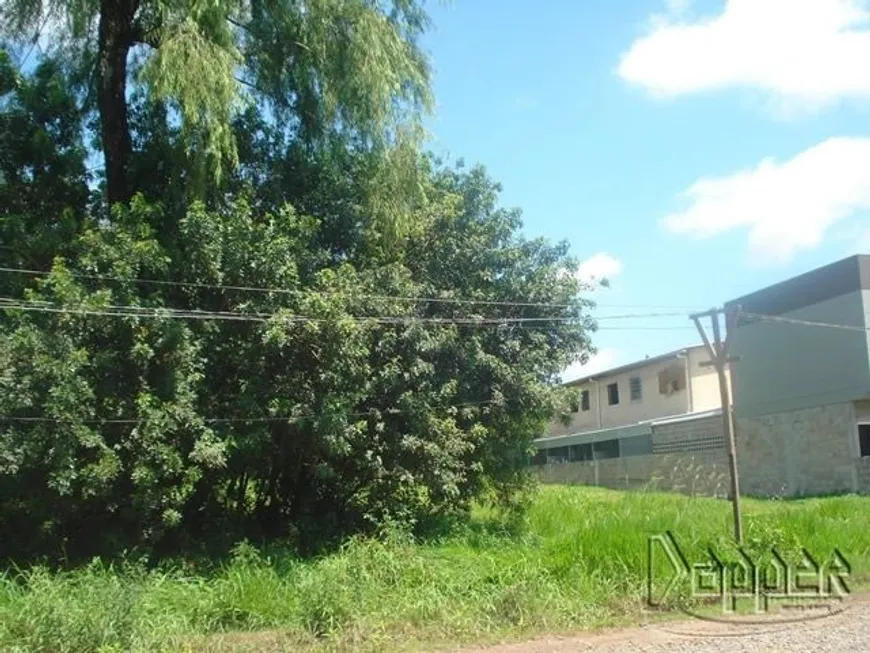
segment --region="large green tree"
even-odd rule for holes
[[[508,501],[524,485],[530,445],[558,407],[553,385],[560,370],[589,350],[591,329],[566,247],[520,237],[520,214],[498,207],[498,188],[480,168],[464,172],[425,159],[418,163],[424,187],[413,213],[415,229],[397,245],[397,257],[368,257],[367,234],[334,219],[356,205],[355,183],[336,184],[329,165],[321,163],[322,178],[311,178],[311,195],[299,194],[320,217],[283,203],[272,208],[272,185],[241,182],[231,201],[213,209],[196,202],[177,217],[178,233],[170,248],[158,234],[165,210],[136,196],[128,209],[116,209],[112,221],[85,221],[52,265],[50,275],[27,283],[17,309],[6,308],[0,327],[0,537],[6,553],[103,554],[132,546],[164,549],[217,537],[285,536],[308,549],[350,532],[368,531],[387,523],[420,524],[463,509],[487,492]],[[167,309],[202,311],[234,318],[184,319]],[[150,314],[132,315],[130,306]]]
[[[167,118],[179,122],[194,168],[220,173],[224,164],[236,162],[236,145],[231,123],[239,108],[251,104],[313,146],[340,145],[378,151],[386,162],[395,146],[415,140],[420,110],[430,105],[428,64],[417,42],[428,21],[417,0],[173,0],[97,0],[73,1],[6,0],[0,9],[0,28],[14,43],[27,44],[51,31],[47,56],[61,56],[77,65],[83,97],[96,101],[109,204],[127,201],[138,187],[131,175],[132,138],[128,113],[129,96],[139,88],[152,99],[166,102],[170,109]]]
[[[524,486],[531,442],[559,408],[558,372],[589,353],[592,328],[566,245],[522,238],[519,212],[499,207],[499,187],[479,168],[451,167],[419,154],[403,130],[418,120],[412,106],[425,98],[425,65],[414,44],[424,20],[414,4],[315,1],[251,7],[234,15],[210,14],[216,5],[193,7],[193,26],[177,17],[187,3],[158,10],[143,1],[132,20],[160,35],[136,57],[123,100],[129,151],[124,157],[126,200],[108,210],[88,171],[91,138],[106,145],[106,123],[90,106],[88,73],[101,77],[99,39],[87,40],[86,24],[104,21],[103,5],[55,5],[68,21],[57,46],[65,58],[41,57],[31,71],[19,71],[0,49],[0,255],[4,267],[43,271],[36,274],[0,272],[0,537],[5,555],[110,553],[136,546],[160,551],[223,537],[283,536],[308,549],[348,534],[397,523],[413,527],[461,510],[486,495],[509,503]],[[269,104],[223,105],[212,110],[197,66],[215,63],[198,49],[209,30],[227,30],[244,59],[232,67],[234,95],[254,84]],[[235,162],[218,178],[204,173],[215,167],[223,142],[231,145]],[[3,6],[20,31],[33,24],[20,0]],[[382,30],[379,48],[357,49],[358,31]],[[318,69],[279,60],[297,49],[316,57]],[[401,238],[385,238],[398,215],[403,216]]]

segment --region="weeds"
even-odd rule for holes
[[[469,523],[455,523],[447,533],[416,543],[398,533],[380,540],[352,539],[336,554],[305,561],[288,554],[266,557],[249,545],[238,545],[231,560],[199,575],[184,564],[148,570],[142,562],[116,566],[96,562],[74,571],[52,572],[40,567],[9,571],[0,578],[0,649],[21,652],[49,651],[82,652],[209,650],[288,650],[314,647],[376,650],[407,642],[435,643],[473,641],[593,627],[637,614],[645,596],[648,535],[670,530],[689,558],[704,555],[709,545],[727,549],[731,507],[723,501],[668,494],[544,486],[521,523],[513,515],[509,525],[493,510],[478,509]],[[773,545],[787,554],[804,547],[825,557],[836,547],[851,561],[854,577],[870,575],[870,531],[865,527],[870,497],[843,496],[795,501],[744,501],[747,548],[761,553]]]

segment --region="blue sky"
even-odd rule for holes
[[[870,0],[546,0],[457,1],[430,7],[435,29],[425,42],[435,68],[436,113],[428,123],[433,151],[483,165],[504,187],[502,204],[523,208],[526,235],[568,240],[576,257],[588,261],[583,270],[608,273],[612,288],[599,291],[597,315],[706,308],[854,253],[870,251]],[[600,325],[677,327],[659,330],[601,330],[595,338],[600,354],[576,376],[698,341],[686,316],[609,322]]]

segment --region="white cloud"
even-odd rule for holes
[[[699,179],[681,195],[691,202],[685,210],[668,215],[662,223],[671,231],[704,238],[742,227],[749,228],[748,242],[750,253],[765,260],[778,262],[787,260],[796,252],[818,246],[832,225],[861,211],[870,209],[870,138],[831,138],[804,151],[786,161],[764,159],[755,168],[740,171],[727,177]]]
[[[642,86],[656,95],[668,97],[727,88],[750,88],[768,93],[781,103],[816,108],[840,98],[870,96],[870,31],[866,28],[870,17],[870,0],[727,0],[723,12],[715,17],[692,21],[682,20],[672,9],[685,3],[671,0],[666,3],[673,13],[669,16],[655,17],[649,32],[634,42],[621,58],[617,72],[624,80]]]
[[[611,280],[616,276],[621,273],[623,266],[622,262],[609,254],[605,252],[598,252],[578,265],[577,278],[581,281],[588,283],[598,283],[604,279]]]
[[[561,374],[562,382],[566,382],[601,372],[616,366],[618,361],[622,358],[623,354],[619,350],[606,348],[600,350],[594,355],[589,360],[585,365],[578,362],[571,365]]]
[[[672,15],[679,15],[685,13],[691,5],[693,0],[665,0],[665,6],[668,13]]]

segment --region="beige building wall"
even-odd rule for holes
[[[683,414],[688,412],[688,394],[685,389],[666,395],[659,392],[659,373],[669,368],[682,369],[684,376],[686,362],[682,358],[654,363],[615,375],[602,375],[598,381],[589,385],[597,385],[597,392],[589,393],[600,399],[601,421],[600,428],[606,428],[627,425],[659,417]],[[630,382],[633,377],[639,378],[641,383],[641,399],[632,401],[630,393]],[[619,392],[619,403],[612,406],[608,404],[608,395],[607,386],[616,382]],[[589,407],[594,409],[598,407],[593,405]]]
[[[717,375],[714,369],[699,366],[701,362],[709,359],[703,346],[689,347],[687,357],[654,362],[627,371],[614,374],[603,373],[592,380],[573,387],[581,394],[584,389],[589,392],[589,410],[573,413],[569,425],[557,421],[551,424],[546,436],[555,436],[629,425],[648,420],[716,409],[720,407],[720,398]],[[659,373],[671,368],[689,380],[683,389],[665,395],[660,392]],[[607,385],[617,383],[619,390],[619,404],[609,406]],[[639,400],[631,400],[631,380],[634,376],[640,378],[642,395]]]
[[[578,401],[583,390],[587,390],[590,394],[589,411],[579,410],[571,415],[570,423],[566,425],[559,421],[552,422],[545,436],[553,436],[569,434],[586,431],[598,430],[601,426],[601,415],[599,408],[603,410],[603,405],[599,405],[598,394],[598,384],[594,382],[588,382],[574,388],[578,393]]]
[[[690,378],[691,382],[690,388],[691,402],[690,412],[703,412],[720,408],[721,404],[721,398],[717,373],[714,367],[710,366],[701,367],[701,363],[711,360],[705,348],[691,348],[689,352],[689,361],[691,374]],[[730,374],[726,372],[726,378],[730,391]]]

